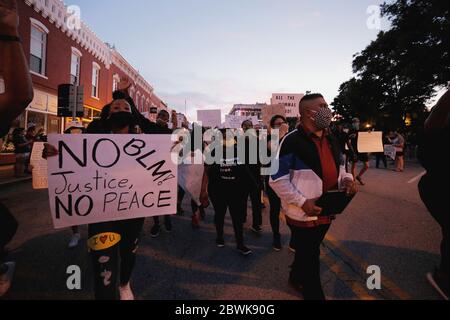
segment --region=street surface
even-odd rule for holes
[[[425,276],[439,261],[440,230],[421,202],[417,190],[418,179],[423,170],[418,164],[410,163],[405,173],[373,168],[365,176],[366,183],[344,215],[340,216],[331,229],[322,249],[322,280],[327,299],[440,299],[426,280]],[[185,199],[183,216],[174,216],[173,221],[173,232],[169,234],[164,231],[154,240],[149,235],[153,220],[147,218],[132,283],[137,300],[225,299],[294,300],[302,298],[288,286],[289,265],[293,262],[293,255],[287,248],[289,241],[289,229],[282,223],[284,249],[278,253],[271,249],[272,239],[267,208],[264,212],[264,233],[260,236],[252,234],[247,225],[245,234],[246,242],[253,251],[253,256],[243,258],[235,249],[231,223],[228,214],[226,224],[226,238],[227,246],[223,249],[216,248],[212,208],[207,209],[207,217],[200,230],[193,230],[190,224],[190,203]],[[8,206],[20,223],[17,235],[9,246],[11,250],[10,259],[18,262],[13,287],[3,299],[92,299],[91,269],[86,248],[86,227],[82,228],[83,239],[78,248],[71,250],[66,248],[71,235],[71,230],[53,230],[49,210],[47,191],[33,191],[30,181],[0,188],[0,200]],[[82,291],[69,291],[66,286],[66,268],[71,265],[79,265],[82,271]],[[370,264],[380,266],[382,274],[382,289],[374,292],[367,289],[367,268]],[[249,207],[249,219],[251,224],[251,211]]]

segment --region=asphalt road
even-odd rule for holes
[[[440,230],[421,203],[417,190],[418,179],[413,180],[424,171],[417,165],[410,165],[404,174],[391,171],[371,169],[365,177],[367,185],[363,187],[349,208],[334,224],[324,244],[322,252],[322,279],[326,296],[331,299],[440,299],[427,282],[424,275],[439,262],[439,252]],[[289,266],[293,260],[293,255],[287,248],[289,233],[287,227],[282,223],[284,249],[278,253],[271,249],[272,238],[267,209],[264,213],[264,233],[260,236],[253,235],[247,228],[245,236],[247,244],[255,252],[249,257],[242,257],[235,249],[231,223],[228,216],[226,223],[226,247],[222,249],[215,248],[215,234],[212,209],[207,210],[207,217],[200,230],[193,230],[190,225],[189,207],[187,200],[184,206],[185,215],[173,217],[173,232],[169,234],[163,231],[159,238],[153,239],[149,236],[153,220],[147,218],[132,283],[136,298],[146,300],[222,299],[239,300],[253,299],[262,300],[294,300],[302,298],[287,285]],[[11,250],[10,259],[18,262],[13,287],[3,299],[92,299],[91,269],[86,248],[86,227],[82,228],[83,242],[74,251],[66,248],[71,235],[71,230],[54,231],[52,227],[46,191],[33,191],[29,182],[14,185],[0,190],[0,200],[10,208],[20,223],[18,233],[9,246]],[[66,288],[66,268],[71,265],[79,265],[82,271],[82,290],[71,291]],[[366,281],[369,276],[366,272],[369,265],[380,266],[382,274],[382,289],[373,291],[367,290]]]

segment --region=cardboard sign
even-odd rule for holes
[[[202,123],[203,127],[209,127],[213,128],[221,126],[222,122],[221,117],[221,110],[197,110],[197,120]]]
[[[242,123],[247,120],[250,120],[254,126],[259,125],[258,117],[254,116],[246,117],[246,116],[226,115],[226,120],[224,125],[226,128],[235,129],[239,129],[242,127]]]
[[[176,214],[177,186],[177,165],[171,160],[171,148],[173,144],[170,135],[111,135],[49,135],[48,142],[59,150],[59,155],[48,159],[49,199],[53,223],[56,229],[72,226],[111,221],[125,220],[153,216]]]
[[[42,154],[44,149],[44,142],[34,142],[33,147],[30,159],[30,164],[32,167],[32,183],[33,189],[47,189],[48,187],[47,161],[47,160],[42,158]]]
[[[278,104],[280,105],[269,105],[265,107],[262,108],[262,112],[263,124],[267,126],[269,126],[271,119],[276,115],[280,115],[284,117],[286,116],[286,109],[284,105]]]
[[[397,152],[395,146],[391,145],[384,145],[384,153],[385,155],[390,157],[393,160],[397,159],[396,158],[396,154]]]
[[[384,151],[383,138],[383,133],[381,132],[359,132],[358,135],[358,143],[357,148],[359,153],[383,153]]]

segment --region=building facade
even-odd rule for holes
[[[296,94],[278,93],[274,93],[273,95],[272,93],[271,104],[274,105],[281,104],[285,106],[286,108],[286,117],[289,118],[297,118],[300,116],[299,109],[300,102],[301,100],[304,96],[304,94]]]
[[[34,88],[34,99],[27,109],[19,118],[20,126],[25,127],[30,123],[35,123],[38,129],[43,128],[46,133],[59,133],[64,131],[66,123],[72,119],[65,119],[57,117],[57,93],[58,85],[69,83],[84,86],[84,115],[81,119],[86,126],[95,118],[99,116],[103,107],[112,100],[112,93],[124,77],[130,78],[135,85],[131,88],[130,93],[138,108],[143,113],[149,112],[152,107],[159,109],[167,109],[166,105],[155,95],[153,87],[126,60],[117,50],[101,40],[95,34],[85,23],[73,21],[73,14],[69,13],[68,7],[60,0],[18,0],[18,7],[20,22],[19,30],[25,53],[28,60]]]

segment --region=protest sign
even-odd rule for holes
[[[192,156],[187,158],[179,165],[178,172],[178,183],[181,188],[200,206],[200,196],[202,184],[204,170],[204,166],[203,161],[198,161],[199,159],[203,159],[203,154],[198,150],[190,155]]]
[[[32,168],[32,185],[33,189],[47,189],[48,187],[47,163],[47,160],[42,158],[42,154],[44,149],[44,142],[34,142],[32,152],[30,158],[30,164]]]
[[[242,123],[247,120],[250,120],[254,126],[259,125],[259,121],[257,117],[255,116],[248,116],[250,117],[244,116],[230,115],[226,115],[226,120],[224,126],[227,128],[234,129],[238,129],[242,127]]]
[[[278,115],[280,115],[284,117],[286,116],[286,109],[284,105],[280,104],[276,105],[266,105],[268,106],[262,108],[262,112],[263,124],[267,126],[269,126],[271,120],[273,116]]]
[[[221,126],[222,122],[221,117],[221,110],[197,110],[197,120],[202,123],[203,127],[210,127],[212,128]]]
[[[383,138],[383,133],[381,132],[359,132],[358,135],[358,143],[357,148],[359,153],[383,153],[384,151]]]
[[[58,229],[71,226],[89,224],[110,221],[125,220],[153,216],[176,214],[177,186],[177,165],[171,161],[171,149],[173,144],[170,135],[49,135],[49,143],[59,149],[59,155],[48,159],[49,200],[54,227]]]
[[[396,151],[397,153],[395,146],[391,145],[384,145],[384,153],[385,155],[390,157],[393,160],[397,159],[396,158]]]

